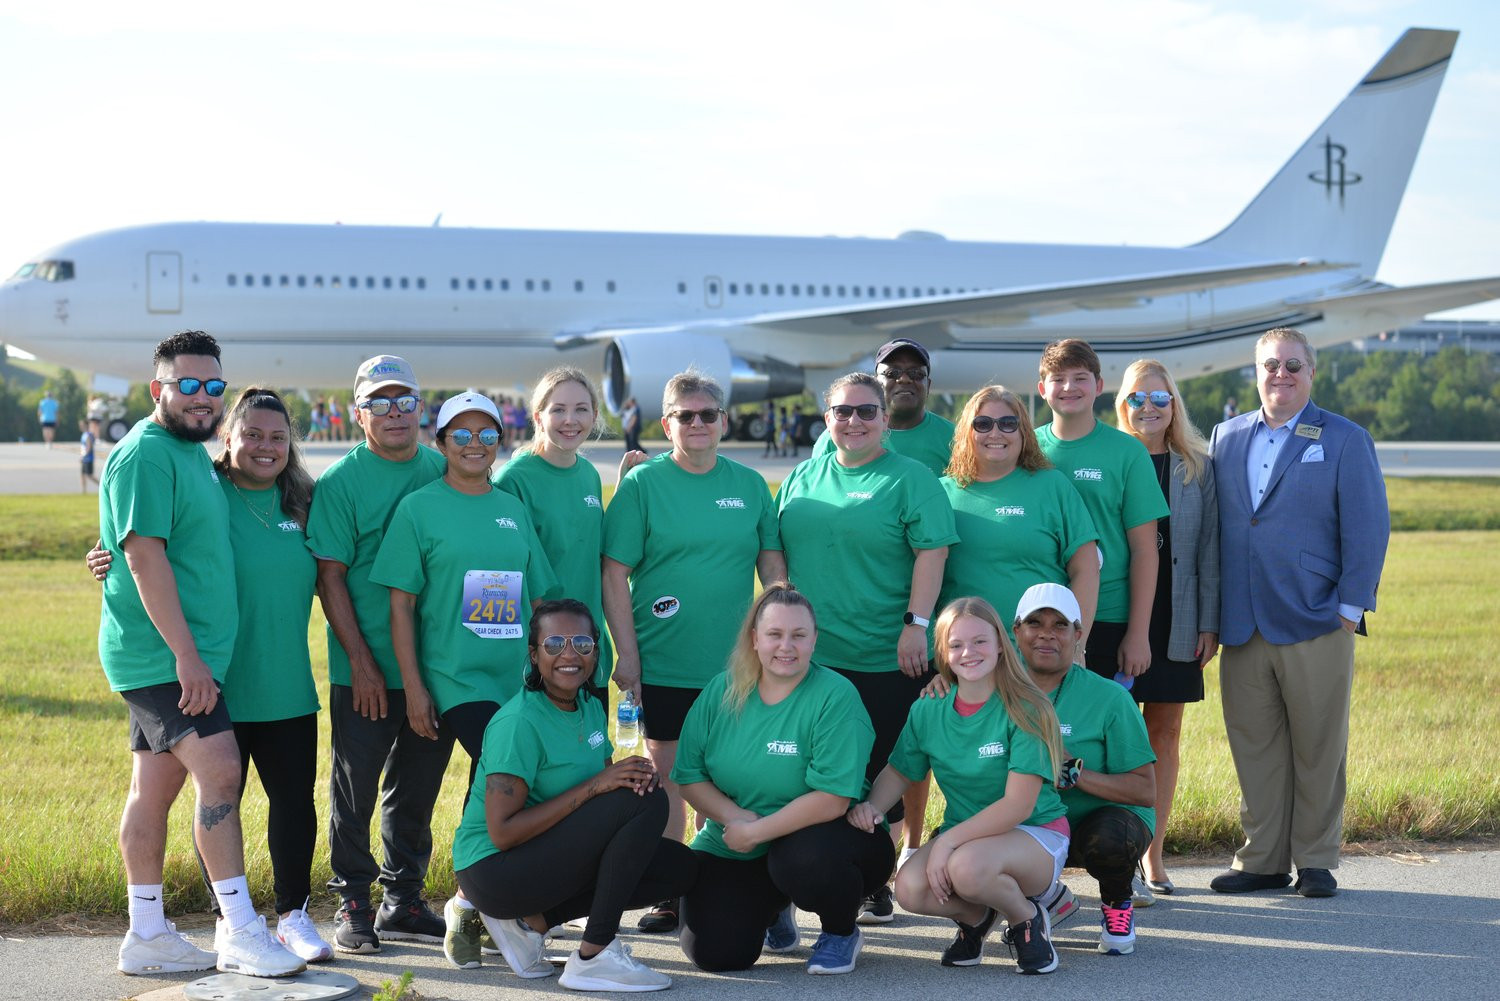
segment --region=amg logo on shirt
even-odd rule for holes
[[[303,528],[300,522],[292,518],[279,522],[278,527],[285,532],[301,532]]]
[[[1062,736],[1068,736],[1072,735],[1072,727],[1071,723],[1059,723],[1059,731]]]
[[[849,491],[845,496],[849,499],[857,499],[864,500],[873,498],[873,492],[869,491]]]
[[[1006,751],[1005,746],[1002,742],[997,741],[985,744],[979,747],[978,752],[979,757],[986,758],[1000,757],[1005,755]]]
[[[1080,468],[1074,471],[1075,480],[1102,481],[1103,477],[1102,470],[1097,468]]]
[[[588,736],[588,743],[591,748],[596,749],[602,745],[605,740],[604,732],[596,730]]]
[[[600,498],[594,495],[586,495],[583,499],[586,506],[593,508],[602,508],[602,503]]]
[[[1006,505],[995,508],[995,513],[1000,516],[1011,516],[1024,517],[1026,512],[1024,506],[1016,505]]]
[[[509,517],[495,519],[497,526],[515,531],[519,530],[516,521]]]
[[[745,509],[746,505],[743,499],[738,497],[727,497],[716,500],[716,505],[721,509]]]
[[[799,752],[797,741],[779,740],[772,740],[767,743],[767,750],[768,754],[779,756],[797,756]]]

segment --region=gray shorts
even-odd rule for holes
[[[224,698],[220,695],[212,711],[204,715],[190,716],[177,707],[183,695],[180,683],[174,681],[119,693],[129,707],[130,723],[130,750],[135,751],[169,752],[175,744],[192,732],[201,738],[232,729],[233,725]]]

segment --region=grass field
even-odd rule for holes
[[[105,686],[95,652],[99,597],[75,556],[92,540],[92,505],[71,497],[0,497],[4,573],[0,575],[0,818],[0,926],[124,913],[124,877],[114,839],[129,775],[124,706]],[[1500,646],[1500,589],[1491,584],[1500,555],[1500,531],[1401,532],[1394,536],[1370,638],[1359,640],[1351,739],[1345,840],[1451,839],[1500,834]],[[1239,839],[1237,788],[1218,711],[1216,664],[1209,667],[1208,700],[1188,710],[1183,739],[1183,774],[1168,841],[1174,851],[1227,850]],[[189,796],[174,811],[166,881],[168,913],[201,910],[208,905],[189,843]],[[454,889],[448,844],[458,816],[467,764],[460,751],[453,760],[434,823],[437,844],[428,888],[440,900]],[[244,802],[252,890],[261,903],[270,898],[270,870],[264,847],[265,803],[254,779]],[[1500,480],[1452,505],[1484,516],[1500,507]],[[1447,497],[1448,486],[1393,492],[1393,507],[1409,497],[1417,509]],[[321,614],[315,610],[310,636],[317,678],[326,676]],[[327,879],[326,845],[320,835],[313,886]],[[322,774],[328,774],[326,716],[321,736]],[[935,822],[942,801],[936,793],[929,819]]]

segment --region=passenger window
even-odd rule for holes
[[[776,286],[776,294],[780,296],[785,294],[784,285],[779,283]]]
[[[685,282],[677,282],[677,290],[679,294],[685,294],[687,290],[687,286]]]
[[[297,284],[299,288],[305,288],[307,285],[307,279],[305,275],[299,275],[297,278]]]
[[[270,287],[272,284],[272,277],[268,274],[262,275],[262,281],[261,283],[263,287]]]
[[[584,282],[580,279],[575,279],[574,284],[574,291],[581,293],[584,291]]]
[[[499,282],[499,287],[501,291],[508,291],[510,287],[509,279],[503,277]]]
[[[399,280],[399,287],[404,290],[409,288],[409,279],[403,276]]]
[[[279,285],[282,287],[288,287],[290,283],[289,276],[285,275],[281,275],[279,279]]]
[[[365,287],[368,289],[374,289],[376,284],[375,280],[373,276],[367,276],[365,280]]]
[[[606,288],[607,292],[612,293],[616,293],[616,282],[613,280],[608,280],[606,284]]]
[[[535,283],[533,279],[527,279],[525,282],[525,290],[529,292],[534,291],[535,287]]]
[[[543,279],[541,282],[541,290],[545,292],[546,291],[550,291],[550,279]]]
[[[227,282],[230,287],[235,287],[237,284],[237,276],[233,274],[229,274],[227,277]]]
[[[769,295],[769,285],[766,283],[760,283],[760,294],[765,295]]]
[[[466,286],[468,290],[472,291],[476,289],[476,280],[473,278],[468,278],[467,281]]]
[[[391,289],[393,286],[392,278],[388,276],[382,278],[382,287],[385,289]]]
[[[460,281],[456,278],[451,278],[450,281],[450,288],[453,290],[458,290],[460,287]]]
[[[416,287],[419,289],[425,289],[426,286],[425,281],[425,277],[420,277],[416,279]]]
[[[321,288],[324,286],[324,278],[320,275],[318,275],[313,278],[314,287]]]

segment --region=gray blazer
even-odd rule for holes
[[[1205,459],[1202,470],[1191,484],[1185,484],[1186,466],[1180,454],[1172,451],[1169,505],[1171,514],[1172,616],[1167,655],[1171,660],[1194,661],[1199,632],[1218,633],[1220,609],[1220,569],[1219,522],[1217,494],[1212,463]]]

